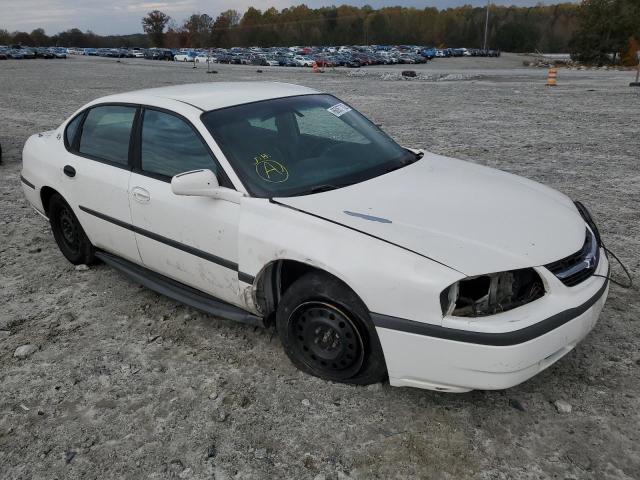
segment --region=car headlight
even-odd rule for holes
[[[480,317],[510,310],[531,302],[543,296],[545,291],[541,278],[534,269],[530,268],[521,269],[476,276],[463,279],[446,288],[440,295],[442,310],[444,316]]]

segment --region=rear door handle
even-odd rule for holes
[[[76,175],[76,171],[73,167],[69,165],[65,165],[63,168],[63,173],[69,177],[73,177]]]
[[[132,190],[132,194],[134,199],[140,203],[148,203],[150,200],[150,195],[148,191],[140,187],[135,186]]]

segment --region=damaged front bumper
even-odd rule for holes
[[[527,305],[492,316],[479,318],[445,317],[440,325],[419,322],[373,313],[371,315],[383,348],[391,386],[407,386],[453,392],[463,392],[475,389],[488,390],[510,388],[530,378],[551,365],[575,347],[594,327],[605,302],[608,292],[608,279],[609,265],[604,253],[594,275],[580,285],[571,288],[564,286],[551,274],[543,274],[550,290],[545,296]]]

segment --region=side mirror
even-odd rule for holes
[[[238,204],[243,194],[235,190],[220,186],[216,176],[211,170],[207,169],[189,171],[178,174],[173,177],[171,181],[171,188],[173,193],[177,195],[188,196],[199,196],[215,198],[230,201]]]

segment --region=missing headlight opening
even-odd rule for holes
[[[531,302],[543,296],[545,291],[542,281],[536,271],[530,268],[496,273],[467,278],[453,284],[441,293],[441,304],[444,316],[449,315],[467,317],[480,317],[510,310]]]

